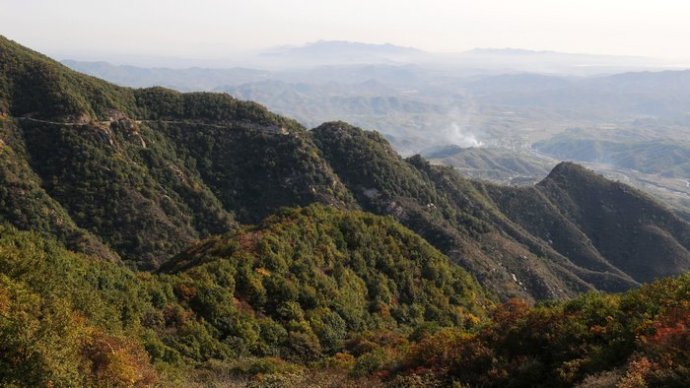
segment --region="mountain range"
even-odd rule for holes
[[[23,385],[149,385],[186,378],[203,379],[191,366],[200,363],[213,370],[213,361],[265,357],[250,366],[234,365],[232,369],[256,374],[328,359],[324,367],[349,366],[351,378],[366,378],[383,367],[386,355],[409,341],[443,338],[442,326],[479,332],[497,304],[517,297],[530,302],[568,299],[589,291],[622,292],[690,269],[690,224],[646,194],[624,184],[610,181],[574,163],[560,163],[536,186],[510,187],[469,179],[451,167],[432,164],[419,154],[403,159],[381,134],[335,120],[309,129],[258,104],[218,93],[183,93],[160,87],[137,89],[119,86],[78,72],[0,36],[0,326],[0,377],[4,383]],[[558,377],[571,382],[586,378],[587,369]]]
[[[204,93],[183,94],[162,88],[127,89],[79,74],[6,40],[2,79],[4,171],[4,197],[3,218],[24,229],[33,229],[56,235],[72,246],[88,243],[91,249],[138,263],[143,268],[154,269],[195,240],[234,229],[235,225],[255,223],[282,207],[323,203],[343,209],[361,209],[381,215],[390,215],[425,238],[503,296],[517,295],[540,299],[566,297],[588,289],[621,290],[656,277],[681,272],[690,262],[687,224],[637,190],[601,179],[590,171],[562,163],[534,188],[518,189],[487,184],[466,179],[451,168],[431,165],[419,155],[403,160],[381,136],[341,122],[329,122],[308,131],[296,122],[274,114],[257,104],[235,100],[227,95]],[[590,224],[621,223],[620,214],[638,214],[618,228],[630,229],[654,242],[647,250],[633,250],[625,240],[614,244],[608,229],[592,230]],[[543,231],[554,229],[555,223],[564,225],[562,240],[578,243],[563,245]],[[663,259],[675,264],[661,263],[659,253],[666,249]],[[510,205],[514,198],[523,198],[517,207]],[[645,215],[631,209],[649,208]],[[536,221],[547,223],[540,231]],[[592,192],[600,193],[602,197],[590,198]]]

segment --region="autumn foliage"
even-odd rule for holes
[[[566,303],[531,306],[517,300],[512,300],[498,307],[484,327],[473,333],[448,329],[421,340],[404,356],[395,372],[401,375],[432,375],[450,384],[454,382],[477,386],[514,387],[529,386],[594,386],[608,382],[620,387],[667,386],[684,386],[690,379],[690,336],[688,330],[690,323],[690,275],[675,279],[667,279],[621,295],[587,294]]]

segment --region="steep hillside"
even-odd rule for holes
[[[612,263],[640,281],[648,281],[655,278],[685,272],[690,268],[690,226],[665,208],[652,200],[646,195],[626,185],[609,181],[575,164],[565,163],[556,167],[546,179],[539,184],[539,189],[547,195],[552,202],[558,204],[562,213],[572,219],[591,240],[600,252]]]
[[[41,184],[41,180],[31,168],[26,159],[26,150],[17,130],[11,120],[0,118],[0,220],[13,224],[20,228],[38,231],[46,237],[57,237],[72,249],[89,253],[113,260],[118,260],[117,255],[102,244],[98,238],[76,225],[62,206],[45,191]]]
[[[71,126],[28,122],[20,122],[28,162],[39,177],[46,192],[63,206],[77,225],[97,235],[125,258],[140,261],[144,267],[155,267],[162,257],[174,254],[200,236],[227,231],[235,224],[232,217],[222,206],[210,189],[203,183],[197,171],[188,167],[171,149],[169,141],[147,128],[92,125]]]
[[[144,268],[151,269],[199,238],[232,230],[238,222],[253,223],[281,207],[321,202],[343,207],[353,206],[353,200],[329,168],[318,156],[318,151],[296,122],[269,112],[258,104],[238,101],[226,95],[206,93],[183,94],[162,88],[136,89],[122,88],[76,73],[49,59],[3,38],[0,42],[2,72],[0,82],[4,104],[0,133],[3,157],[12,161],[0,166],[3,179],[17,183],[3,187],[4,205],[0,210],[0,218],[21,228],[39,230],[56,236],[75,249],[83,245],[85,251],[113,256],[99,239],[122,257]]]
[[[642,193],[626,185],[609,181],[580,166],[570,163],[562,163],[555,168],[548,177],[533,188],[517,188],[489,187],[488,192],[506,215],[534,235],[545,241],[555,249],[578,265],[591,270],[626,274],[637,282],[647,282],[660,277],[682,273],[690,269],[690,253],[688,249],[690,241],[690,225]]]
[[[553,249],[546,241],[534,236],[504,215],[484,190],[484,186],[465,179],[450,168],[429,165],[421,156],[404,160],[395,153],[384,139],[375,133],[366,132],[343,123],[327,123],[312,131],[316,142],[335,171],[353,193],[364,209],[381,214],[389,214],[421,235],[456,261],[472,271],[481,282],[504,297],[517,296],[543,298],[560,298],[590,289],[621,290],[637,284],[624,273],[610,273],[581,267]]]
[[[202,273],[216,273],[218,268],[231,266],[229,273],[236,274],[238,297],[251,305],[254,310],[277,318],[283,314],[302,314],[300,307],[309,315],[325,308],[333,311],[320,311],[341,316],[348,327],[363,330],[383,325],[430,321],[448,325],[469,325],[491,302],[469,274],[451,263],[447,258],[418,236],[390,219],[356,211],[345,212],[322,206],[281,211],[263,221],[260,225],[229,236],[212,238],[181,253],[162,268],[163,273],[186,273],[193,278],[201,278]]]
[[[223,126],[160,121],[148,124],[151,130],[168,138],[174,145],[177,153],[193,163],[203,180],[216,195],[226,209],[231,209],[239,221],[245,223],[255,223],[281,207],[288,206],[303,206],[315,202],[326,203],[340,208],[356,206],[352,197],[326,162],[320,157],[319,152],[307,134],[301,129],[289,129],[265,130],[250,123],[237,123],[230,126]]]
[[[475,328],[493,303],[474,279],[419,237],[390,219],[359,212],[343,212],[320,205],[301,209],[286,210],[263,221],[260,226],[208,240],[182,253],[166,268],[173,274],[136,273],[124,266],[69,252],[53,241],[42,239],[36,234],[0,226],[0,385],[39,386],[149,386],[157,382],[164,386],[188,386],[195,372],[191,365],[216,367],[224,365],[225,372],[216,371],[219,380],[234,369],[245,368],[245,373],[271,372],[279,368],[301,369],[280,359],[300,363],[333,357],[333,362],[362,358],[360,370],[369,371],[368,360],[379,355],[386,338],[403,338],[430,325]],[[382,337],[375,341],[371,333]]]
[[[499,259],[499,266],[503,266],[513,274],[517,274],[522,281],[529,289],[531,294],[554,295],[561,293],[577,293],[584,289],[593,288],[606,291],[620,291],[636,285],[635,281],[622,272],[612,272],[598,268],[594,269],[583,266],[568,255],[554,249],[549,242],[542,239],[508,217],[493,201],[485,183],[468,181],[460,176],[451,168],[427,165],[427,173],[444,192],[448,192],[452,199],[458,206],[471,208],[486,215],[487,219],[492,225],[491,231],[481,241],[489,247],[489,251]],[[510,191],[509,187],[500,187],[500,189]],[[518,251],[517,246],[522,247],[523,251]]]
[[[341,123],[324,124],[314,131],[315,140],[335,170],[366,210],[392,215],[427,239],[477,275],[482,282],[504,295],[525,293],[542,298],[571,294],[590,288],[618,291],[664,276],[681,273],[690,268],[687,238],[690,226],[646,196],[627,186],[609,181],[582,168],[569,164],[560,165],[544,180],[535,187],[515,188],[476,183],[464,179],[451,169],[430,165],[418,157],[403,160],[393,152],[382,138]],[[509,286],[511,279],[518,287]]]

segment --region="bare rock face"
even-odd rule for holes
[[[108,121],[115,121],[124,120],[128,119],[127,115],[124,113],[120,111],[113,109],[109,109],[107,113],[108,115]]]
[[[85,113],[82,114],[74,118],[73,122],[76,123],[83,124],[87,124],[91,122],[92,120],[91,116],[89,114]]]
[[[130,139],[133,140],[143,148],[148,147],[143,137],[140,132],[139,124],[134,120],[130,119],[125,116],[122,116],[110,122],[110,129],[113,131],[117,131],[122,132],[126,139]]]

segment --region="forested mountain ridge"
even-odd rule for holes
[[[602,209],[590,206],[609,194],[608,182],[580,169],[570,178],[592,182],[588,192],[598,192],[602,198],[583,197],[574,191],[577,187],[553,183],[561,165],[543,183],[524,191],[467,180],[451,169],[428,164],[421,156],[402,160],[382,136],[340,122],[326,123],[309,132],[291,120],[271,113],[259,105],[212,93],[180,93],[162,88],[126,89],[74,72],[53,61],[3,38],[2,49],[4,115],[2,121],[3,157],[9,161],[2,166],[4,204],[0,209],[1,218],[20,228],[37,230],[58,238],[71,248],[111,258],[118,256],[145,269],[154,269],[198,239],[231,231],[241,224],[254,224],[284,206],[304,206],[315,202],[390,215],[422,236],[503,298],[515,296],[538,299],[564,298],[592,289],[620,291],[661,276],[682,272],[690,261],[685,236],[690,228],[644,196],[623,204],[617,211],[634,214],[641,205],[649,211],[643,229],[637,228],[636,217],[620,218],[617,229],[644,232],[649,239],[649,250],[636,250],[625,240],[599,237],[604,231],[590,229]],[[569,209],[558,208],[570,194],[578,198]],[[553,229],[564,235],[560,239],[549,237]]]
[[[2,177],[23,183],[4,186],[2,194],[8,198],[0,213],[15,225],[61,236],[63,242],[76,248],[72,223],[98,237],[122,257],[145,268],[153,268],[198,238],[228,231],[236,225],[235,217],[241,222],[256,222],[280,207],[322,202],[344,207],[352,206],[352,200],[328,167],[318,157],[318,151],[300,126],[293,121],[271,113],[257,104],[238,101],[226,95],[206,93],[183,94],[162,88],[136,89],[122,88],[72,71],[49,59],[2,38],[0,42],[2,74],[0,78],[3,102],[2,133],[4,156],[13,158],[12,163],[4,164]],[[54,222],[35,216],[42,213],[61,214]],[[22,185],[31,185],[30,196]]]
[[[583,268],[615,274],[623,273],[637,282],[646,282],[656,278],[685,272],[690,268],[687,258],[689,245],[687,223],[643,193],[623,184],[607,180],[577,165],[570,163],[562,163],[555,168],[548,177],[532,188],[507,188],[489,185],[488,192],[505,214],[532,234],[541,239]]]
[[[58,121],[87,123],[93,121],[116,119],[124,115],[132,119],[197,119],[213,121],[250,121],[256,124],[272,125],[299,128],[296,122],[269,112],[259,104],[240,101],[223,94],[213,93],[190,93],[184,94],[160,87],[137,89],[122,87],[71,70],[57,62],[5,38],[0,36],[0,49],[3,54],[0,58],[0,111],[6,115],[10,114],[16,117],[27,116]]]
[[[602,258],[602,266],[590,265],[572,252],[551,241],[548,237],[531,229],[529,224],[521,224],[521,217],[533,217],[535,221],[550,217],[550,202],[539,195],[529,197],[524,202],[516,201],[514,208],[507,208],[502,201],[521,189],[491,185],[465,179],[451,168],[432,165],[419,156],[404,160],[395,153],[383,138],[374,133],[369,133],[343,123],[327,123],[313,130],[316,142],[335,171],[354,194],[363,209],[377,213],[389,214],[427,239],[457,262],[472,271],[482,283],[505,297],[512,295],[530,295],[539,299],[561,298],[591,289],[619,291],[639,284],[634,277]],[[591,179],[606,188],[607,181],[584,169],[579,169],[572,179]],[[628,260],[657,260],[651,255],[632,253]],[[580,238],[583,234],[579,226],[571,226],[568,238]],[[598,211],[583,207],[581,216],[590,219],[597,216]],[[663,213],[678,222],[683,230],[688,230],[688,225],[670,214]],[[549,224],[546,229],[560,232],[563,225]],[[680,265],[688,265],[688,256],[677,255]],[[562,219],[571,217],[556,210]],[[653,213],[664,208],[655,205]],[[357,168],[365,164],[370,165],[368,169]],[[561,170],[567,165],[561,165],[553,171]]]

